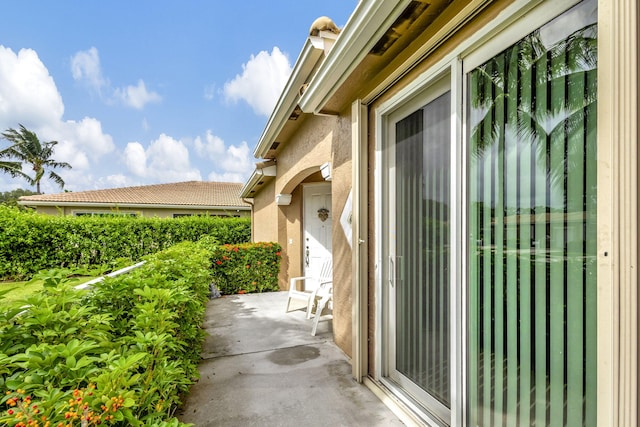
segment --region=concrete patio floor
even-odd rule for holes
[[[206,339],[199,368],[201,376],[199,382],[193,385],[179,416],[181,421],[201,426],[398,426],[405,425],[368,389],[351,378],[351,367],[345,354],[332,342],[331,321],[320,322],[316,337],[310,335],[312,324],[301,310],[285,313],[287,292],[235,295],[211,300],[208,304],[204,326],[209,335]]]

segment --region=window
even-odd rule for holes
[[[596,1],[582,3],[472,71],[468,75],[469,142],[468,165],[468,272],[469,327],[468,364],[468,409],[470,425],[520,424],[525,425],[596,425],[596,110],[597,76]]]
[[[81,216],[104,217],[116,217],[127,216],[136,217],[140,215],[138,213],[120,212],[76,212],[75,211],[74,216]]]
[[[468,44],[458,48],[470,56],[455,58],[455,51],[376,109],[379,129],[376,166],[378,240],[376,259],[380,260],[377,287],[379,302],[376,371],[387,388],[431,424],[482,426],[505,425],[595,425],[597,413],[596,270],[597,144],[596,132],[597,70],[597,0],[584,0],[568,10],[562,5],[544,3],[502,30],[493,40],[473,51]],[[465,128],[464,138],[451,130]]]

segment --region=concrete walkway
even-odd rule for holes
[[[399,426],[403,423],[369,390],[351,379],[351,367],[346,357],[332,341],[331,322],[321,322],[316,337],[311,336],[311,320],[306,320],[304,311],[284,312],[287,299],[286,292],[227,296],[209,301],[204,325],[209,335],[205,342],[200,368],[201,380],[193,386],[179,417],[181,421],[201,426]]]

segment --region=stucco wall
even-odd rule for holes
[[[282,146],[276,157],[277,165],[277,175],[269,187],[260,190],[254,198],[254,240],[262,240],[267,238],[278,241],[283,247],[282,269],[279,279],[281,289],[288,289],[289,278],[302,275],[303,196],[302,184],[325,181],[320,172],[320,166],[327,162],[332,162],[332,207],[333,215],[332,244],[334,264],[334,326],[333,330],[335,342],[347,354],[351,356],[351,249],[340,224],[340,217],[351,188],[351,134],[350,109],[337,116],[322,116],[304,115],[294,124],[296,128],[287,140],[279,140]],[[287,206],[275,206],[275,194],[292,194],[291,204]]]
[[[277,155],[277,165],[276,192],[288,194],[303,181],[318,171],[320,166],[324,163],[331,160],[331,146],[334,132],[338,121],[338,117],[316,116],[307,116],[300,120],[300,126]]]
[[[269,180],[264,186],[259,193],[256,194],[253,200],[253,215],[252,220],[253,242],[268,241],[277,242],[278,235],[275,227],[262,226],[262,224],[275,224],[277,217],[277,209],[274,202],[275,195],[274,190],[274,182]]]
[[[158,217],[160,218],[171,217],[175,214],[180,215],[205,215],[203,214],[226,216],[237,216],[246,217],[250,215],[250,211],[246,210],[238,211],[237,209],[221,210],[185,209],[169,209],[139,208],[121,208],[115,209],[104,207],[76,207],[78,206],[70,207],[40,206],[35,209],[39,213],[56,216],[65,215],[75,215],[78,213],[107,213],[130,214],[139,215],[145,217]]]
[[[289,278],[302,276],[302,240],[301,236],[302,224],[302,189],[298,186],[292,193],[292,200],[290,206],[280,206],[278,216],[278,231],[283,249],[284,254],[282,261],[281,273],[280,278],[285,283],[281,283],[281,288],[288,289],[289,285]]]
[[[333,295],[334,305],[333,312],[334,318],[333,329],[335,342],[348,356],[352,357],[352,250],[340,220],[352,187],[351,121],[350,109],[341,114],[334,132],[332,144],[332,195],[333,225],[332,238],[333,248]]]

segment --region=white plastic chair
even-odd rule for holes
[[[307,319],[311,318],[317,297],[321,298],[331,292],[332,274],[332,263],[331,259],[327,259],[323,263],[318,277],[309,276],[295,277],[290,279],[289,291],[286,312],[290,311],[291,302],[294,298],[305,302],[307,306]],[[298,285],[301,285],[301,289],[298,289]]]
[[[333,318],[332,313],[333,309],[332,290],[332,285],[329,283],[327,286],[327,291],[323,297],[318,301],[315,312],[313,321],[313,325],[311,335],[315,337],[318,325],[320,320],[328,320]],[[330,313],[326,315],[322,315],[325,308],[329,308]]]

